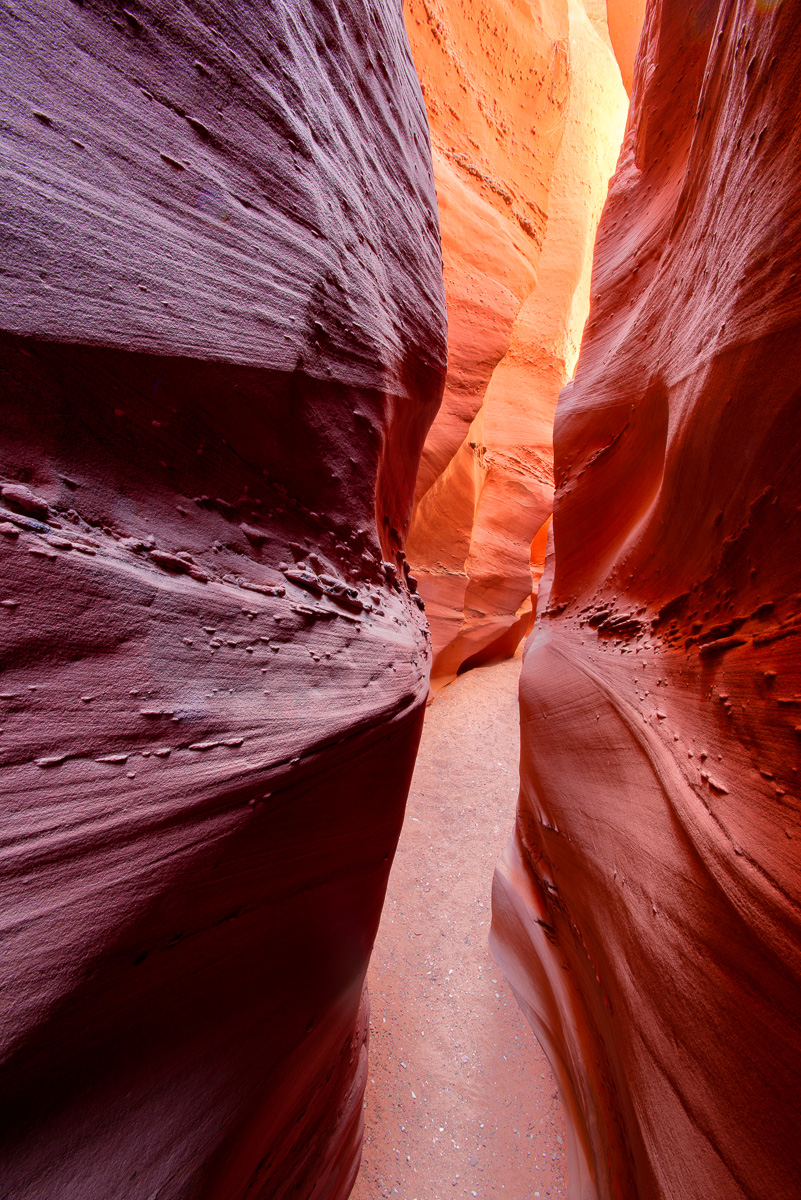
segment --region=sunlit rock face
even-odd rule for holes
[[[542,6],[512,5],[496,0],[475,9],[452,0],[407,0],[405,18],[429,113],[442,232],[449,325],[449,366],[444,401],[424,447],[408,554],[430,617],[434,651],[433,686],[450,681],[462,666],[511,654],[531,625],[538,572],[532,569],[551,511],[553,491],[551,434],[557,394],[573,370],[589,301],[590,262],[596,226],[622,139],[627,99],[608,33],[605,5],[554,0]]]
[[[788,1200],[800,1195],[801,1153],[797,1132],[801,994],[799,735],[801,728],[801,523],[799,290],[801,209],[798,193],[799,2],[688,5],[655,0],[648,6],[625,147],[599,231],[590,318],[575,382],[562,393],[555,426],[554,581],[526,655],[522,683],[522,786],[516,831],[494,882],[494,947],[555,1066],[571,1116],[571,1198],[732,1200],[766,1194]]]
[[[634,64],[642,29],[645,6],[645,0],[606,0],[607,20],[609,33],[627,93],[631,94]]]
[[[4,25],[2,195],[0,530],[0,775],[3,787],[4,1010],[0,1027],[0,1194],[20,1200],[345,1198],[357,1168],[366,1055],[364,975],[400,824],[427,691],[428,653],[423,614],[405,579],[400,551],[410,516],[417,460],[442,390],[446,348],[439,240],[425,112],[399,11],[385,0],[169,5],[138,0],[126,8],[19,0]]]

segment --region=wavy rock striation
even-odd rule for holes
[[[540,6],[514,6],[495,0],[476,11],[453,0],[408,0],[407,26],[429,113],[442,232],[449,320],[449,366],[444,401],[424,447],[408,553],[431,619],[434,687],[450,681],[462,666],[512,654],[533,620],[532,597],[538,581],[536,536],[544,541],[553,495],[551,434],[557,395],[574,368],[589,301],[590,264],[596,227],[623,133],[627,100],[609,37],[605,5],[559,0]]]
[[[445,329],[438,230],[425,113],[399,12],[383,0],[168,5],[138,0],[126,7],[16,0],[6,30],[3,105],[2,445],[0,451],[0,774],[3,790],[4,1009],[0,1029],[0,1193],[22,1200],[345,1198],[358,1166],[367,1029],[363,981],[402,815],[427,692],[429,651],[419,600],[407,587],[400,551],[411,509],[416,462],[443,388]]]
[[[650,0],[635,78],[632,116],[598,238],[591,313],[575,383],[562,393],[556,419],[555,561],[549,600],[541,589],[537,632],[527,650],[521,689],[523,733],[522,784],[516,831],[495,878],[494,946],[559,1075],[571,1118],[572,1198],[735,1200],[765,1195],[792,1200],[801,1188],[797,1101],[801,1064],[801,779],[801,583],[797,551],[801,534],[799,290],[801,211],[796,182],[801,149],[797,0],[758,4],[737,0],[699,5]]]

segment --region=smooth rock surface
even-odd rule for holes
[[[453,679],[460,668],[511,654],[531,626],[539,571],[532,569],[532,542],[550,519],[553,489],[551,432],[558,391],[573,371],[589,302],[589,275],[595,231],[622,139],[627,99],[608,33],[604,4],[559,0],[536,6],[515,6],[496,0],[477,9],[454,0],[408,0],[406,21],[431,123],[436,183],[441,217],[449,323],[449,366],[444,401],[425,444],[407,552],[431,621],[434,656],[432,685],[436,688]]]
[[[2,200],[0,527],[0,770],[3,798],[4,1005],[0,1025],[0,1193],[19,1200],[344,1199],[358,1168],[367,1036],[365,973],[400,825],[426,698],[429,652],[423,615],[401,567],[418,457],[442,390],[446,326],[438,232],[425,112],[399,11],[384,0],[172,5],[143,0],[124,8],[18,0],[4,25]]]
[[[796,184],[801,151],[798,1],[694,5],[650,0],[636,69],[631,120],[598,237],[590,317],[576,377],[560,398],[555,429],[554,555],[541,590],[538,627],[527,649],[521,684],[522,783],[516,831],[496,874],[493,946],[560,1079],[570,1121],[570,1195],[577,1200],[738,1200],[765,1196],[793,1200],[801,1193],[801,1152],[797,1132],[801,1047],[801,823],[799,737],[801,726],[801,580],[797,550],[801,536],[799,274],[801,211]]]
[[[642,29],[646,0],[606,0],[606,11],[609,34],[627,93],[631,94],[635,61]]]

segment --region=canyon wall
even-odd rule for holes
[[[538,573],[532,570],[532,542],[550,519],[553,492],[551,431],[557,395],[573,369],[589,301],[590,266],[596,226],[623,135],[627,99],[609,37],[605,4],[562,0],[539,6],[514,6],[499,0],[473,7],[456,0],[406,0],[407,27],[428,110],[441,221],[449,327],[449,368],[443,403],[424,448],[407,551],[427,607],[434,651],[433,687],[449,682],[462,666],[511,654],[531,626]]]
[[[368,1038],[363,981],[401,820],[428,688],[429,646],[420,602],[407,585],[401,548],[410,517],[417,460],[443,388],[446,345],[439,237],[425,112],[399,11],[386,0],[317,0],[316,4],[134,0],[126,7],[13,0],[4,23],[2,198],[0,529],[0,776],[3,798],[4,1005],[0,1030],[0,1193],[18,1200],[344,1199],[356,1174]]]
[[[622,80],[629,96],[632,90],[634,66],[642,28],[646,0],[606,0],[606,15],[609,34],[621,72]]]
[[[527,648],[521,687],[522,781],[516,830],[494,880],[494,944],[497,955],[555,1066],[570,1115],[570,1195],[577,1200],[797,1198],[801,1191],[801,1149],[797,1134],[801,1049],[801,824],[799,740],[801,733],[801,459],[799,288],[801,245],[798,1],[719,0],[703,4],[650,0],[638,59],[628,133],[598,235],[590,317],[575,380],[560,396],[555,428],[554,558],[540,597],[536,632]]]

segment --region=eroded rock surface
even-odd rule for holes
[[[573,370],[589,301],[589,273],[596,226],[622,138],[627,100],[607,29],[605,5],[558,0],[539,6],[515,6],[496,0],[475,9],[452,0],[408,0],[407,25],[428,108],[441,219],[449,325],[449,366],[444,401],[424,447],[408,553],[431,619],[434,687],[453,679],[461,666],[511,654],[531,625],[538,572],[532,572],[532,542],[550,519],[553,490],[551,431],[558,392]]]
[[[0,1193],[22,1200],[345,1198],[357,1168],[366,1052],[364,976],[403,810],[427,689],[428,650],[422,612],[404,577],[401,554],[420,448],[441,394],[445,355],[441,262],[425,113],[399,12],[388,2],[133,4],[125,8],[18,0],[4,26],[3,114],[2,441],[0,448],[0,776],[3,788],[4,1009],[0,1031]]]
[[[797,1101],[801,1062],[800,848],[801,604],[798,552],[801,529],[799,290],[801,211],[796,184],[801,150],[797,33],[801,4],[724,2],[693,6],[656,0],[648,5],[625,147],[599,231],[590,318],[575,382],[563,392],[556,415],[553,581],[525,661],[521,688],[523,779],[516,831],[495,880],[494,947],[557,1071],[571,1115],[571,1196],[578,1198],[736,1200],[766,1195],[792,1200],[801,1188]]]

